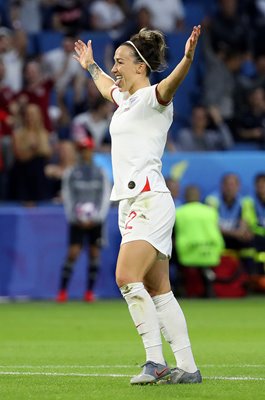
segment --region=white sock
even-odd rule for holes
[[[152,298],[156,308],[160,326],[163,336],[170,345],[176,359],[177,366],[185,371],[192,373],[196,371],[197,369],[193,356],[189,339],[185,317],[179,304],[171,291],[171,292],[161,295],[155,296]]]
[[[128,305],[129,311],[139,334],[141,335],[146,353],[146,361],[151,361],[162,364],[166,364],[164,358],[162,351],[162,344],[159,324],[155,307],[151,297],[144,287],[143,282],[133,283],[122,286],[120,290]]]

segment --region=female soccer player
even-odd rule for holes
[[[165,60],[165,42],[162,32],[143,29],[118,47],[115,53],[112,71],[115,81],[103,71],[94,60],[91,40],[86,44],[79,40],[75,43],[75,58],[85,70],[89,71],[100,93],[107,99],[115,103],[118,107],[113,116],[110,126],[112,142],[112,161],[114,184],[110,200],[119,201],[119,226],[122,238],[116,269],[116,281],[127,304],[136,328],[142,339],[146,353],[146,362],[141,373],[131,379],[131,384],[147,384],[161,381],[169,383],[198,383],[202,381],[200,372],[197,368],[193,357],[184,315],[171,290],[169,279],[169,258],[171,254],[171,235],[175,217],[175,208],[172,198],[161,173],[161,158],[164,150],[168,130],[172,122],[173,114],[172,99],[178,87],[187,74],[191,65],[200,32],[200,26],[195,26],[186,44],[183,58],[171,73],[157,85],[150,85],[149,75],[153,71],[159,71]],[[177,367],[171,370],[167,365],[163,356],[160,329],[171,347],[176,359]]]

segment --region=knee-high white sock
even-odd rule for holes
[[[162,344],[159,324],[155,306],[151,297],[144,287],[143,282],[133,283],[125,285],[120,288],[122,294],[128,305],[129,311],[139,334],[141,335],[146,353],[146,361],[150,360],[157,363],[165,364],[165,362],[162,351]]]
[[[179,304],[171,291],[171,292],[161,295],[155,296],[152,298],[156,308],[159,322],[162,333],[167,342],[169,343],[176,359],[177,366],[185,371],[194,373],[197,369],[193,356],[189,339],[185,317]]]

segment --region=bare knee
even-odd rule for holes
[[[67,257],[70,261],[75,262],[79,255],[81,250],[81,246],[77,245],[71,245],[68,250],[68,251]]]
[[[130,283],[137,282],[137,279],[130,274],[125,271],[119,269],[119,270],[116,271],[116,283],[119,288]],[[138,281],[139,283],[139,280]]]
[[[119,254],[117,262],[116,275],[116,282],[119,287],[131,283],[142,282],[145,276],[155,262],[157,256],[157,252],[152,245],[147,242],[143,240],[139,240],[126,243],[122,245]]]

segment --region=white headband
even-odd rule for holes
[[[149,67],[150,71],[153,71],[150,65],[140,52],[134,44],[134,43],[130,41],[126,41],[125,43],[129,43],[136,51],[139,56],[145,64]]]

